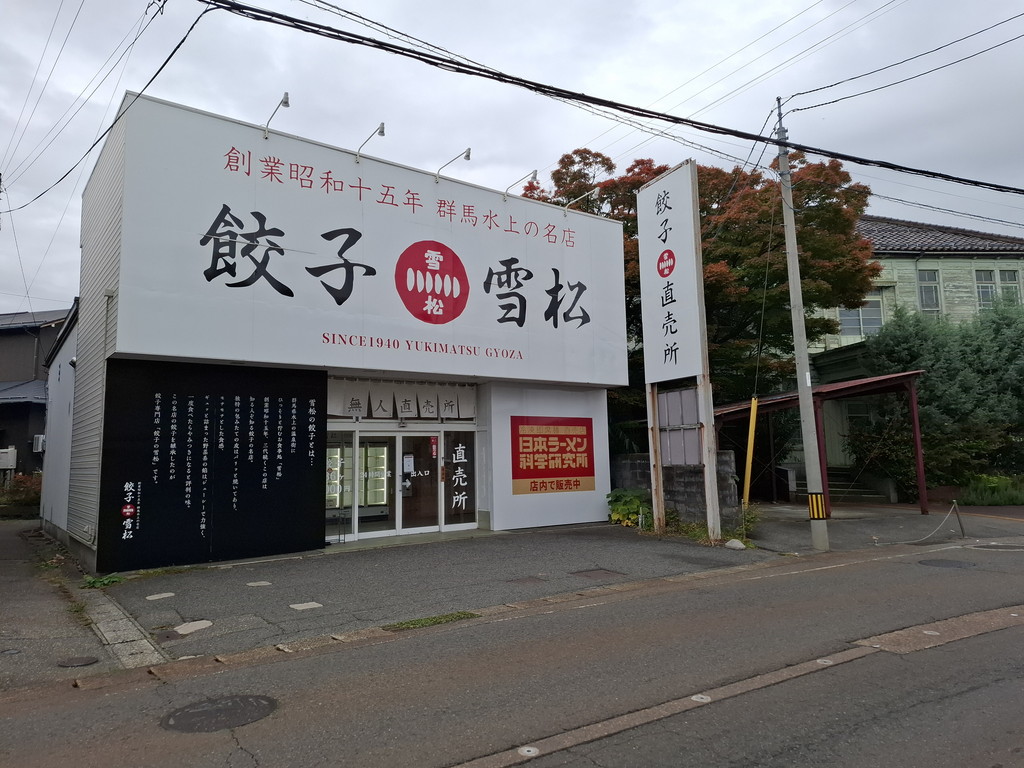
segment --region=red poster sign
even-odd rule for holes
[[[593,420],[589,418],[511,416],[512,494],[590,491],[595,489],[593,437]]]

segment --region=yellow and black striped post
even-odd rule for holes
[[[827,518],[825,504],[824,493],[809,493],[808,498],[809,518],[812,520],[824,520]]]

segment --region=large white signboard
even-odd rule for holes
[[[638,192],[638,224],[645,373],[646,382],[654,383],[706,373],[702,263],[698,213],[696,163],[687,161],[651,182]]]
[[[125,115],[124,202],[116,350],[124,353],[363,370],[420,372],[529,380],[617,385],[627,381],[621,224],[494,191],[272,132],[265,140],[264,129],[143,97]]]

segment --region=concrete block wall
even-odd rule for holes
[[[703,465],[684,465],[680,466],[666,466],[662,468],[663,484],[666,508],[675,511],[683,521],[692,522],[706,521],[706,511],[703,474]],[[733,451],[719,451],[718,456],[718,477],[721,523],[723,528],[736,527],[740,521],[740,506],[735,459]],[[650,463],[648,454],[628,454],[612,457],[612,488],[641,488],[650,489]]]

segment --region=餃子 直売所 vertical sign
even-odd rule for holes
[[[645,379],[648,384],[707,374],[706,334],[704,316],[703,279],[697,199],[696,164],[691,160],[681,164],[644,186],[637,194],[639,250],[645,372]]]

